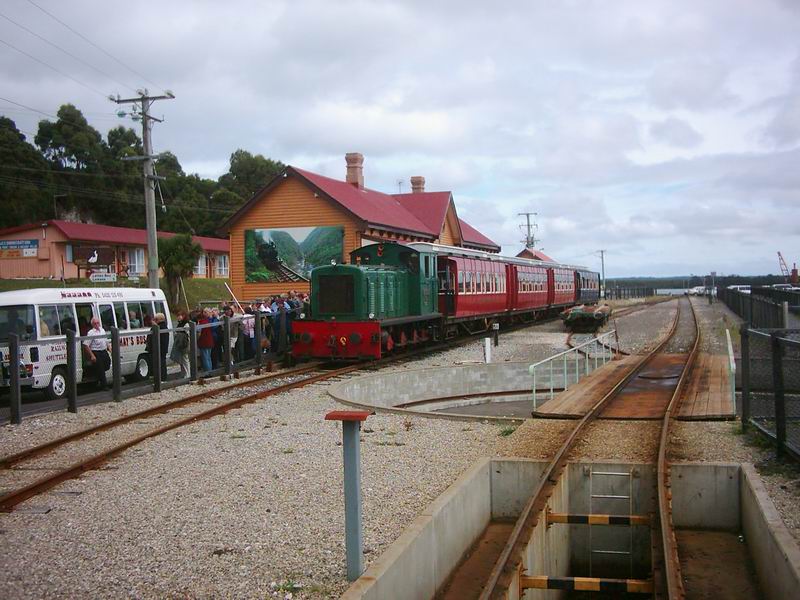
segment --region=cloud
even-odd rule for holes
[[[649,133],[653,138],[662,143],[681,148],[693,148],[699,145],[702,141],[702,137],[687,121],[673,117],[670,117],[664,120],[652,123],[649,128]]]
[[[665,110],[684,109],[700,111],[725,108],[735,103],[739,99],[727,88],[728,70],[723,64],[708,61],[671,61],[661,64],[656,68],[647,84],[648,96],[654,106]]]

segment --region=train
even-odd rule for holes
[[[507,324],[526,322],[557,314],[569,306],[598,302],[600,290],[600,275],[583,267],[511,257],[458,247],[429,243],[408,243],[384,242],[364,246],[351,252],[349,264],[332,264],[315,268],[311,274],[311,298],[310,315],[303,314],[292,325],[292,354],[295,360],[318,359],[351,360],[379,359],[386,354],[414,345],[447,340],[462,334],[475,334]]]

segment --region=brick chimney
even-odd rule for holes
[[[424,193],[425,189],[425,178],[422,176],[413,176],[410,178],[412,193]]]
[[[364,158],[362,154],[353,152],[355,153],[347,153],[345,156],[347,166],[346,175],[346,181],[351,184],[359,188],[364,188],[363,167]]]

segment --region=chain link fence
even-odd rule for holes
[[[800,329],[763,329],[743,328],[741,332],[742,421],[743,427],[754,426],[775,441],[777,455],[791,455],[800,460]]]

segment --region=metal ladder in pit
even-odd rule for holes
[[[607,501],[613,501],[613,506],[617,506],[626,501],[628,506],[627,515],[633,515],[633,487],[634,469],[627,472],[615,471],[595,471],[589,466],[589,514],[595,514],[594,505],[595,501],[603,501],[607,504],[611,504]],[[629,563],[629,577],[633,577],[633,525],[628,525],[628,549],[594,549],[592,531],[593,525],[589,524],[589,576],[593,577],[593,564],[595,555],[602,555],[627,556]],[[628,479],[628,495],[595,493],[594,482],[594,477],[601,477],[600,481],[612,481],[611,492],[615,489],[614,482],[624,478]],[[620,515],[627,514],[620,510],[610,511],[601,511],[601,512]]]

